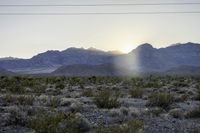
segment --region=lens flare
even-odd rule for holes
[[[139,64],[138,56],[137,52],[129,52],[128,54],[119,56],[115,59],[115,67],[117,67],[120,72],[124,74],[123,75],[129,76],[133,76],[140,75],[140,68],[139,70],[140,66],[139,68],[140,62]]]

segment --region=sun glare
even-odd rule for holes
[[[123,53],[127,53],[131,52],[134,48],[134,46],[132,45],[124,45],[121,50]]]

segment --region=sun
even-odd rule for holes
[[[127,53],[131,52],[134,48],[134,46],[130,44],[128,45],[124,45],[121,50],[123,53]]]

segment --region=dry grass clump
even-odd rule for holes
[[[35,130],[36,132],[37,133],[82,133],[86,132],[90,130],[89,123],[78,114],[71,113],[67,115],[65,115],[62,113],[57,113],[53,115],[49,115],[45,114],[34,117],[29,120],[27,126],[28,127]]]
[[[64,119],[64,115],[62,114],[56,114],[54,115],[46,115],[38,116],[34,118],[32,118],[28,121],[27,126],[28,127],[35,130],[38,133],[52,133],[56,132],[56,129],[59,123]]]
[[[94,131],[94,133],[138,133],[142,132],[142,131],[144,127],[144,125],[143,121],[139,120],[133,120],[129,121],[125,124],[118,126],[111,127],[107,128],[101,128]]]
[[[157,93],[150,95],[148,98],[148,106],[156,106],[160,107],[164,109],[168,109],[170,105],[174,102],[174,98],[171,94],[165,93]]]
[[[83,89],[82,96],[89,97],[93,97],[94,96],[93,91],[92,89],[85,89],[84,91]]]
[[[54,108],[58,107],[60,103],[60,99],[56,97],[52,97],[54,96],[50,97],[48,105],[53,108]]]
[[[118,100],[119,94],[115,93],[117,92],[112,92],[108,90],[101,90],[103,91],[99,91],[96,95],[95,94],[94,101],[98,108],[108,108],[106,109],[116,108],[120,106],[120,104]]]
[[[34,100],[34,96],[30,95],[21,95],[19,96],[7,94],[7,96],[6,94],[4,98],[3,98],[5,102],[9,104],[24,105],[33,105]]]
[[[197,85],[197,93],[196,100],[199,100],[200,102],[200,85]]]
[[[198,107],[188,112],[186,115],[187,118],[200,118],[200,104]]]
[[[130,96],[131,94],[131,97],[136,98],[142,98],[144,91],[142,88],[137,88],[133,89],[130,89],[129,92]]]
[[[200,128],[196,128],[198,127],[192,129],[192,133],[200,133]]]

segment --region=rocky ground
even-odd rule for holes
[[[160,77],[156,76],[138,77],[131,78],[123,77],[73,77],[69,78],[65,77],[32,77],[28,76],[18,77],[14,77],[0,76],[0,133],[144,133],[200,133],[200,77],[194,77],[190,76],[186,77],[174,76],[166,76]]]

